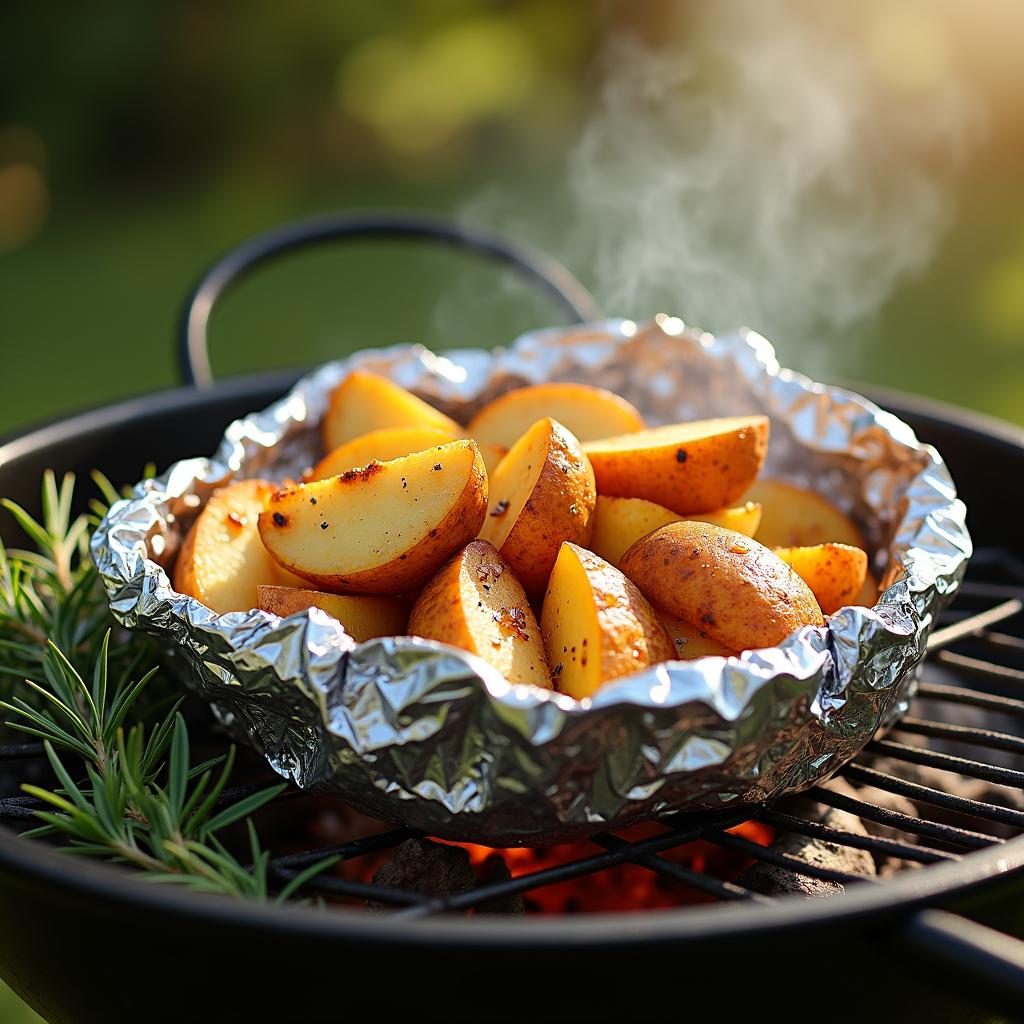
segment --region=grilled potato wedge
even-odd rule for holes
[[[865,549],[865,541],[855,524],[843,513],[818,493],[773,479],[760,479],[747,491],[746,498],[761,504],[763,509],[760,524],[754,536],[761,543],[769,547],[787,547],[810,546],[833,542]]]
[[[632,674],[673,657],[674,647],[655,611],[633,583],[613,566],[590,551],[567,542],[562,544],[545,594],[541,618],[541,628],[555,686],[560,691],[578,699],[593,695],[602,685],[617,678]]]
[[[325,450],[329,452],[369,431],[386,428],[409,427],[434,428],[456,438],[464,433],[460,425],[424,401],[385,377],[368,371],[354,370],[335,389],[331,396],[329,407],[322,423],[322,436]]]
[[[489,402],[471,420],[467,427],[468,434],[479,441],[508,448],[539,419],[549,417],[561,423],[580,441],[584,441],[641,430],[646,426],[638,411],[626,400],[605,389],[583,384],[554,382],[524,387],[510,391]]]
[[[256,522],[277,486],[267,481],[251,479],[233,482],[214,492],[192,526],[178,555],[173,580],[175,591],[195,597],[214,612],[248,611],[257,607],[257,589],[260,584],[285,584],[297,582],[296,578],[279,566],[265,549],[260,539]]]
[[[759,479],[748,492],[746,498],[762,504],[763,512],[761,522],[754,536],[761,543],[772,548],[806,547],[834,543],[866,550],[867,545],[861,532],[851,519],[818,493],[773,479]],[[870,569],[866,569],[864,581],[854,600],[845,603],[873,607],[878,598],[879,584]]]
[[[687,518],[709,522],[753,537],[760,518],[760,507],[753,502],[697,516],[683,517],[662,506],[644,499],[607,497],[599,494],[596,504],[589,541],[585,545],[613,565],[618,565],[622,555],[637,540],[661,526]]]
[[[662,505],[683,516],[705,513],[730,506],[748,490],[763,465],[767,447],[769,422],[766,416],[747,416],[681,423],[588,442],[582,448],[592,462],[599,493],[608,496],[644,498]]]
[[[742,534],[702,522],[684,521],[665,526],[637,541],[622,557],[621,569],[654,605],[678,616],[733,651],[775,646],[801,625],[824,625],[823,615],[809,587],[798,574],[769,549]]]
[[[328,479],[289,488],[272,494],[266,511],[259,517],[259,530],[268,551],[283,566],[322,589],[346,593],[398,594],[423,585],[451,554],[476,536],[485,518],[487,503],[487,476],[476,443],[463,439],[383,463],[375,462]]]
[[[516,442],[491,476],[489,511],[479,536],[496,547],[529,593],[538,594],[543,592],[563,541],[577,541],[586,534],[596,500],[593,472],[575,437],[557,421],[545,417],[535,423]]]
[[[510,682],[531,684],[551,689],[550,674],[539,627],[524,590],[508,565],[490,543],[478,540],[470,543],[448,561],[422,590],[412,609],[408,626],[410,634],[446,643],[474,654],[491,664]]]
[[[864,586],[867,574],[867,554],[859,548],[843,544],[830,543],[811,546],[773,548],[775,554],[794,569],[810,588],[825,615],[830,615],[847,605],[856,604]]]
[[[285,618],[312,607],[319,608],[337,620],[354,640],[362,642],[378,637],[405,635],[408,615],[408,605],[395,597],[363,595],[341,595],[294,587],[261,585],[257,588],[259,609]]]

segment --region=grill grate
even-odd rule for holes
[[[1015,767],[985,759],[991,750],[1008,762],[1024,753],[1024,740],[1010,732],[948,719],[981,714],[1003,716],[1009,729],[1024,713],[1024,701],[1012,695],[1024,691],[1024,638],[1020,637],[1024,606],[1024,562],[1003,551],[980,551],[954,608],[944,615],[930,642],[921,682],[910,713],[889,736],[871,742],[858,759],[838,773],[847,782],[909,798],[922,814],[914,816],[818,785],[807,795],[818,803],[888,828],[886,836],[857,834],[776,807],[758,806],[720,812],[671,816],[651,825],[657,832],[640,837],[602,832],[572,847],[572,856],[455,894],[436,895],[366,882],[377,859],[409,839],[425,837],[412,829],[396,828],[344,842],[276,856],[270,860],[270,878],[281,888],[316,861],[337,856],[345,869],[367,861],[371,868],[358,878],[348,870],[319,874],[306,884],[306,891],[334,901],[384,904],[402,919],[466,911],[513,897],[529,897],[544,888],[629,865],[648,871],[681,896],[679,902],[738,901],[773,903],[776,897],[763,895],[701,867],[722,858],[670,859],[698,845],[730,854],[733,862],[771,864],[809,878],[844,885],[885,885],[885,878],[863,876],[811,862],[729,830],[753,821],[771,829],[903,861],[926,870],[928,865],[955,861],[1024,831],[1024,813],[1001,788],[1024,785],[1024,762]],[[39,804],[34,798],[12,794],[0,799],[0,822],[25,828]],[[11,775],[25,769],[42,754],[36,743],[0,744],[0,758]],[[951,783],[944,788],[894,774],[903,765],[946,773]],[[304,794],[291,790],[271,806],[301,833],[298,821],[306,812],[281,805]],[[963,779],[989,784],[982,799],[959,794]],[[262,783],[225,792],[221,800],[234,800],[260,787]],[[957,824],[936,819],[953,815]],[[943,749],[952,743],[958,753]]]

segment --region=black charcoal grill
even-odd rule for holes
[[[138,882],[123,870],[72,857],[14,834],[32,823],[33,800],[19,793],[18,783],[44,768],[36,743],[0,745],[0,975],[49,1021],[194,1020],[196,1006],[216,1007],[219,1021],[330,1021],[369,1016],[379,1020],[654,1019],[670,1012],[769,1013],[803,1017],[962,1020],[1024,1015],[1024,945],[1010,936],[1024,933],[1024,540],[1005,523],[1006,481],[1024,477],[1024,439],[1019,431],[959,411],[868,389],[870,394],[940,448],[966,501],[978,551],[961,594],[932,636],[917,698],[896,731],[875,741],[840,775],[850,783],[908,797],[919,811],[911,815],[821,787],[810,794],[817,802],[890,828],[883,836],[836,829],[786,804],[665,819],[642,838],[600,833],[577,855],[463,892],[438,894],[327,872],[305,886],[326,908],[251,905]],[[271,402],[295,380],[295,373],[239,378],[212,385],[204,340],[210,311],[222,289],[260,263],[303,246],[349,237],[417,237],[464,245],[524,269],[575,319],[595,318],[593,301],[565,270],[532,252],[420,217],[324,219],[269,234],[229,254],[197,287],[182,323],[181,347],[184,378],[199,385],[120,403],[22,434],[0,447],[0,491],[33,510],[43,468],[83,475],[96,466],[116,480],[136,480],[144,465],[213,450],[227,421]],[[319,842],[308,826],[325,799],[289,791],[261,812],[279,886],[322,857],[339,856],[346,862],[377,859],[419,834],[401,828]],[[655,876],[663,888],[699,902],[673,909],[511,916],[483,911],[562,883],[616,871],[626,864]],[[746,820],[912,865],[888,878],[867,878],[805,861],[727,830]],[[842,894],[819,899],[766,895],[674,854],[697,843],[846,889]],[[963,795],[964,780],[980,780],[990,787],[984,798]],[[253,760],[254,786],[271,780]],[[97,978],[117,962],[118,978]],[[390,909],[368,914],[367,903]]]

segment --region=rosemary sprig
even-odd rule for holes
[[[93,505],[93,517],[71,517],[74,479],[66,476],[59,487],[51,472],[43,480],[43,518],[39,523],[12,502],[2,501],[37,548],[0,553],[0,678],[6,677],[6,696],[0,706],[13,716],[6,725],[40,739],[60,788],[21,787],[47,806],[36,813],[43,824],[24,836],[63,835],[67,851],[127,863],[144,879],[257,900],[269,900],[268,853],[262,850],[250,816],[285,789],[283,784],[252,792],[230,803],[224,797],[234,764],[234,747],[223,756],[194,765],[179,696],[161,716],[154,712],[161,702],[143,701],[157,674],[155,668],[138,675],[140,662],[156,652],[151,641],[132,635],[117,646],[117,656],[110,650],[110,617],[100,583],[88,554],[88,534],[105,506]],[[226,827],[245,821],[250,863],[235,858],[218,836]],[[289,899],[311,877],[336,862],[327,859],[295,877],[274,898]],[[102,477],[98,482],[108,504],[118,494]]]
[[[35,546],[35,550],[6,550],[0,541],[0,678],[1,693],[6,694],[26,676],[35,676],[42,670],[48,642],[53,642],[72,659],[92,663],[109,621],[109,614],[98,576],[87,551],[91,520],[86,514],[71,518],[75,479],[70,473],[58,484],[51,470],[45,472],[42,486],[42,521],[36,521],[21,507],[6,498],[0,501]],[[118,497],[108,480],[97,474],[97,484],[107,501]],[[104,507],[101,502],[94,511],[102,514]]]

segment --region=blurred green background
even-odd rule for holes
[[[406,0],[389,4],[352,0],[343,4],[109,0],[97,6],[8,5],[0,17],[0,341],[5,384],[0,434],[65,412],[176,383],[172,341],[180,301],[201,270],[227,247],[278,222],[327,210],[400,206],[439,211],[547,248],[577,272],[609,313],[642,317],[662,308],[715,330],[747,322],[775,340],[783,362],[819,375],[864,380],[940,398],[1024,424],[1024,62],[1020,58],[1024,6],[1013,0],[966,6],[950,0],[823,5],[808,2],[589,4],[565,0]],[[495,345],[557,317],[541,298],[458,253],[377,244],[304,255],[260,274],[231,294],[213,321],[214,368],[219,374],[315,363],[363,346],[415,340],[434,346]],[[12,996],[0,990],[0,1020],[21,1021]]]

